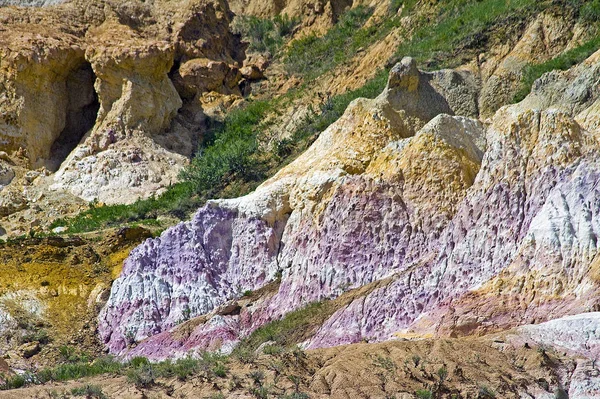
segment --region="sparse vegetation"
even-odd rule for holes
[[[432,399],[433,397],[433,393],[429,390],[423,389],[415,392],[415,394],[418,399]]]
[[[397,52],[400,57],[409,55],[417,59],[420,64],[430,69],[437,69],[443,67],[454,67],[462,64],[490,46],[496,39],[505,37],[505,30],[517,26],[545,8],[556,5],[554,1],[514,0],[509,1],[483,0],[476,1],[460,0],[450,0],[440,3],[434,16],[428,17],[420,24],[409,40],[402,43]],[[589,1],[577,0],[566,0],[561,2],[563,7],[570,7],[575,10],[579,10],[582,18],[597,19],[600,14],[600,5],[596,4],[598,0]],[[407,1],[402,15],[412,13],[417,1]],[[586,17],[583,13],[587,13],[591,17]]]
[[[441,383],[443,383],[445,381],[448,376],[448,370],[444,365],[437,370],[437,374]]]
[[[77,348],[67,345],[63,345],[59,347],[59,352],[61,359],[65,362],[72,363],[76,363],[80,362],[85,363],[91,361],[91,356],[87,353],[83,351],[79,351]]]
[[[590,24],[595,24],[600,22],[600,0],[592,0],[583,5],[580,10],[580,16],[583,22]]]
[[[234,32],[240,34],[249,44],[249,50],[262,53],[267,52],[274,55],[291,36],[299,22],[296,18],[290,18],[287,14],[278,15],[271,19],[264,19],[253,16],[239,16],[235,19],[233,27]]]
[[[84,396],[88,399],[109,399],[104,393],[100,387],[96,385],[91,385],[89,384],[82,387],[75,388],[71,390],[71,395],[76,396]]]
[[[394,28],[400,26],[400,20],[396,16],[391,15],[373,24],[365,25],[374,11],[370,8],[360,6],[350,9],[341,16],[335,26],[322,36],[310,34],[291,42],[284,56],[284,62],[288,73],[301,76],[307,81],[311,80],[324,74],[350,59],[360,51],[364,50],[371,44],[384,37]],[[390,12],[395,14],[391,5]]]
[[[301,342],[303,337],[311,332],[315,328],[331,313],[327,302],[317,302],[308,305],[301,309],[287,313],[282,319],[274,321],[256,329],[253,333],[242,341],[234,351],[235,356],[239,356],[248,352],[254,352],[263,342],[274,341],[279,347],[292,349],[297,342]]]
[[[52,381],[59,382],[73,380],[105,374],[113,374],[127,376],[129,382],[141,388],[151,387],[157,379],[176,377],[183,381],[193,375],[202,375],[205,379],[224,378],[228,375],[228,357],[217,353],[202,352],[198,358],[186,357],[173,361],[167,360],[162,362],[152,363],[145,357],[134,357],[128,362],[122,363],[109,356],[96,359],[92,361],[84,361],[79,353],[68,347],[61,350],[61,356],[66,357],[65,361],[78,361],[62,364],[52,368],[47,368],[33,374],[16,375],[5,379],[5,383],[0,386],[0,390],[20,388],[28,384],[42,384]]]
[[[479,388],[477,399],[492,399],[496,398],[496,394],[495,393],[492,389],[485,385],[481,385]]]
[[[567,51],[552,59],[542,63],[528,66],[524,69],[521,81],[521,87],[514,98],[514,102],[518,102],[525,98],[530,91],[535,80],[539,78],[545,73],[555,70],[565,70],[583,61],[600,48],[600,35],[577,47]]]
[[[365,45],[374,38],[369,37],[370,31],[362,28],[372,13],[372,9],[364,7],[356,7],[343,14],[337,24],[323,36],[311,34],[291,42],[284,58],[287,71],[292,74],[298,74],[312,79],[332,69],[350,56],[356,53],[358,49]]]

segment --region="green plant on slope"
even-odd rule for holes
[[[341,15],[337,23],[323,37],[312,33],[290,43],[284,57],[284,63],[288,73],[302,76],[309,81],[328,72],[349,59],[362,49],[382,38],[394,28],[400,25],[400,19],[390,16],[377,23],[366,26],[365,24],[374,11],[370,8],[364,7],[355,7]]]
[[[239,16],[234,20],[233,29],[234,32],[240,34],[243,38],[249,42],[249,50],[259,52],[269,52],[272,56],[283,46],[285,42],[291,35],[299,22],[297,18],[292,18],[285,14],[275,16],[273,19],[264,19],[253,16]]]
[[[600,22],[600,0],[594,0],[589,2],[588,2],[582,6],[580,12],[581,19],[584,23],[591,24]]]
[[[73,388],[70,393],[74,396],[84,396],[88,399],[108,399],[107,395],[102,391],[101,387],[95,385],[91,385],[89,384],[82,387]]]
[[[411,56],[418,60],[420,64],[432,69],[457,66],[473,57],[486,48],[493,32],[489,29],[501,25],[502,21],[510,21],[509,25],[516,25],[542,9],[551,5],[551,1],[519,0],[448,0],[439,3],[436,14],[430,19],[419,25],[413,33],[410,39],[402,43],[396,53],[401,56]],[[406,12],[410,12],[415,6],[414,1],[406,8]]]
[[[429,390],[422,389],[415,392],[417,398],[420,399],[432,399],[433,397],[433,393]]]
[[[263,342],[273,341],[279,346],[283,348],[293,349],[297,343],[305,339],[304,335],[312,330],[316,326],[323,322],[326,317],[332,313],[332,310],[327,302],[316,302],[310,304],[303,308],[288,313],[280,319],[271,322],[258,328],[247,337],[243,339],[233,352],[234,356],[247,351],[254,352]],[[301,356],[300,352],[297,356]]]

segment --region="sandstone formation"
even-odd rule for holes
[[[104,238],[40,237],[54,219],[81,211],[87,202],[127,203],[159,193],[178,179],[180,169],[191,159],[206,128],[247,97],[251,81],[272,85],[268,62],[281,62],[264,54],[245,55],[246,45],[230,30],[233,15],[226,0],[126,1],[111,0],[73,1],[41,8],[0,8],[0,63],[0,235],[31,235],[0,246],[0,355],[0,373],[37,368],[65,342],[126,361],[140,356],[155,361],[247,349],[257,363],[248,364],[238,352],[229,358],[233,382],[257,389],[261,378],[274,396],[302,389],[312,397],[409,397],[423,387],[445,397],[600,398],[600,376],[596,362],[600,354],[600,160],[600,51],[566,71],[549,72],[537,80],[525,100],[511,105],[527,64],[551,59],[587,40],[590,34],[568,7],[555,4],[521,21],[500,44],[493,35],[469,64],[429,73],[418,69],[415,59],[395,55],[399,41],[408,39],[416,23],[408,17],[384,39],[358,52],[354,59],[318,78],[315,84],[266,117],[268,127],[275,126],[277,138],[286,137],[322,96],[358,87],[388,60],[393,60],[385,90],[375,99],[358,98],[299,156],[245,197],[209,200],[193,217],[154,236],[142,229],[121,229]],[[389,15],[390,1],[232,0],[233,11],[267,18],[284,14],[302,20],[299,34],[325,31],[348,8],[371,5],[375,16]],[[208,397],[225,392],[233,397],[245,397],[222,380],[162,381],[145,390],[119,376],[104,377],[96,381],[113,397],[181,396]],[[273,326],[290,315],[309,318],[280,349],[275,334],[253,347],[247,338],[267,325]],[[424,2],[414,21],[427,17],[438,2]],[[22,391],[35,398],[55,394],[42,387]],[[280,93],[302,82],[297,76],[273,90]],[[271,370],[261,377],[251,377],[256,365]],[[357,73],[343,74],[358,65]]]
[[[500,109],[487,127],[467,117],[451,116],[460,109],[444,93],[430,84],[430,75],[419,72],[408,57],[392,69],[386,90],[375,100],[356,100],[339,120],[326,130],[307,152],[248,196],[237,199],[212,201],[198,212],[192,221],[175,227],[133,251],[100,316],[99,332],[111,352],[125,355],[129,344],[138,343],[128,356],[143,355],[158,359],[201,348],[230,350],[233,343],[261,325],[312,302],[337,297],[347,291],[375,283],[338,308],[305,344],[309,348],[419,336],[457,336],[486,333],[598,309],[596,245],[598,202],[596,189],[599,167],[594,156],[597,145],[594,114],[600,52],[569,71],[546,76],[536,82],[533,92],[522,103]],[[222,314],[217,310],[199,319],[191,333],[184,336],[168,330],[189,316],[204,315],[247,290],[255,290],[280,277],[277,291],[252,303],[238,314]],[[551,322],[522,332],[536,342],[561,345],[561,333]],[[593,359],[595,345],[581,345],[574,352]]]
[[[359,100],[352,104],[341,119],[327,129],[307,152],[250,195],[240,199],[212,202],[198,212],[192,222],[180,225],[135,251],[125,266],[124,273],[114,284],[110,302],[101,316],[101,334],[115,352],[125,349],[125,335],[140,340],[175,325],[185,312],[193,316],[203,314],[246,290],[259,288],[280,272],[285,276],[278,295],[287,302],[276,310],[279,316],[309,300],[317,300],[339,294],[343,287],[355,287],[389,275],[404,262],[404,257],[393,251],[393,245],[422,245],[426,240],[430,225],[447,222],[451,209],[435,221],[428,220],[428,204],[413,202],[415,191],[424,183],[435,185],[439,195],[433,202],[454,197],[457,203],[476,174],[483,150],[482,125],[465,118],[438,118],[412,140],[394,144],[382,151],[387,144],[412,135],[438,114],[453,114],[452,106],[430,82],[430,75],[418,72],[414,61],[407,58],[392,70],[387,90],[375,100]],[[420,169],[427,161],[406,164],[402,160],[404,155],[431,156],[424,148],[438,153],[445,160],[439,162],[439,168],[447,162],[453,172],[440,181],[433,177],[424,181]],[[368,224],[351,225],[346,229],[339,225],[340,220],[359,221],[359,214],[372,214],[373,219],[400,231],[389,236],[381,235]],[[351,277],[344,273],[330,273],[349,262],[357,268]],[[377,241],[356,252],[357,239],[363,235]],[[406,204],[398,206],[395,191],[404,187]],[[403,227],[412,216],[422,232]],[[154,278],[164,274],[174,276],[183,273],[187,278]],[[356,203],[360,192],[366,192],[364,199]],[[328,238],[327,231],[335,232],[335,240]],[[326,268],[316,267],[324,262],[332,266]],[[357,218],[344,216],[351,211]]]
[[[0,149],[10,154],[24,150],[31,168],[43,167],[57,172],[52,189],[70,192],[88,201],[95,200],[106,203],[128,203],[155,193],[176,181],[179,171],[196,149],[199,135],[204,129],[201,94],[211,91],[219,92],[220,85],[240,97],[238,85],[242,77],[238,69],[244,58],[244,45],[228,30],[232,15],[224,1],[183,2],[177,5],[167,1],[150,5],[140,2],[126,3],[103,1],[93,3],[75,2],[39,9],[8,8],[0,10],[0,19],[11,24],[11,29],[0,32],[1,52],[0,73],[3,77],[0,98]],[[219,65],[225,72],[212,68],[194,78],[198,72],[188,66],[200,63]],[[177,84],[176,76],[184,76],[182,84]]]

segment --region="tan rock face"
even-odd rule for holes
[[[518,89],[524,68],[528,63],[537,64],[555,57],[562,52],[573,47],[582,40],[581,34],[573,36],[571,32],[581,29],[575,18],[566,9],[552,8],[537,16],[529,25],[514,47],[507,42],[494,49],[480,60],[480,72],[483,84],[480,100],[480,109],[482,116],[487,117],[492,116],[501,106],[511,102]]]
[[[0,148],[5,151],[14,151],[22,147],[26,149],[32,166],[37,167],[43,165],[51,159],[52,155],[51,151],[53,143],[57,140],[67,123],[68,110],[70,106],[69,83],[84,62],[84,54],[75,37],[54,32],[45,32],[40,35],[25,29],[10,32],[11,37],[7,38],[4,32],[0,42],[2,46],[0,57],[0,74],[2,78],[0,85]],[[19,37],[18,41],[11,40]]]
[[[42,9],[0,9],[0,20],[10,28],[0,32],[2,47],[0,67],[0,149],[10,154],[20,150],[27,157],[31,168],[45,167],[57,173],[53,190],[66,190],[88,201],[95,199],[105,203],[128,202],[147,196],[176,181],[179,171],[194,151],[204,124],[201,96],[210,91],[240,97],[239,81],[243,78],[238,69],[243,60],[245,47],[228,28],[232,15],[225,1],[158,2],[152,5],[137,1],[125,3],[98,0],[93,2],[78,1]]]

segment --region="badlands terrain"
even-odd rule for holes
[[[600,398],[600,0],[94,0],[48,1],[0,0],[0,398],[521,398]]]

